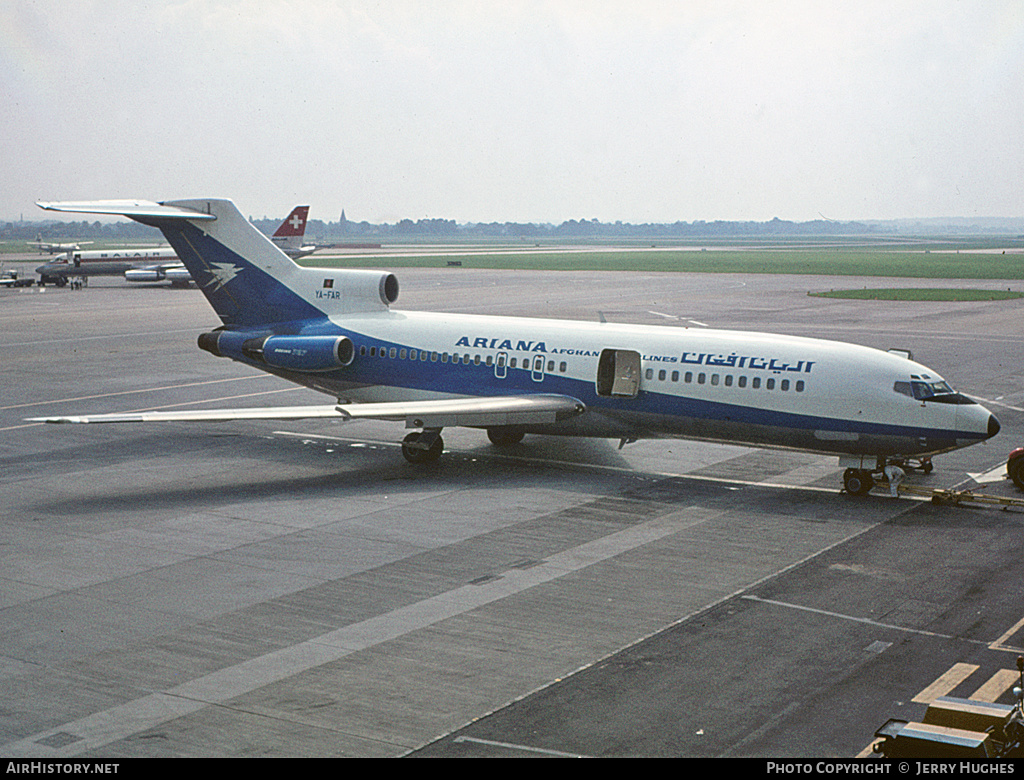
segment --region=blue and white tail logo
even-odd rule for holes
[[[299,290],[293,289],[303,271],[243,217],[232,202],[223,200],[169,202],[163,205],[180,207],[215,215],[215,220],[192,220],[187,218],[155,219],[151,222],[160,228],[224,324],[230,326],[251,327],[291,321],[323,318],[325,313],[305,299]]]
[[[237,265],[226,263],[214,263],[210,272],[213,278],[211,282],[212,287],[211,292],[216,292],[226,285],[238,275],[242,269]]]

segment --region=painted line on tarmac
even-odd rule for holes
[[[741,596],[744,600],[806,612],[847,621],[860,623],[883,629],[926,636],[943,639],[956,639],[968,643],[987,647],[991,643],[981,640],[972,639],[891,624],[884,623],[868,618],[858,617],[807,606],[763,598],[749,594]]]
[[[554,750],[498,741],[464,736],[459,736],[452,741],[455,743],[473,743],[516,751],[534,753],[554,757],[577,758],[585,757],[580,754]]]
[[[536,566],[506,570],[483,582],[471,583],[324,634],[304,642],[240,662],[166,690],[159,691],[1,746],[0,754],[12,757],[60,758],[93,750],[213,705],[223,705],[250,692],[373,647],[586,568],[710,520],[708,512],[685,510],[624,529],[550,556]]]
[[[228,378],[144,388],[107,393],[67,398],[35,401],[4,406],[0,406],[0,411],[51,405],[53,404],[68,403],[132,395],[193,387],[271,377],[269,374],[257,374],[249,376]],[[297,386],[289,389],[302,389]]]

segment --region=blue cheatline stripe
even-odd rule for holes
[[[969,438],[986,439],[985,435],[959,431],[880,423],[870,423],[767,409],[643,390],[636,399],[613,399],[597,395],[594,381],[574,378],[555,373],[545,373],[543,381],[534,381],[530,368],[508,368],[506,379],[496,378],[493,366],[468,364],[454,362],[447,363],[363,355],[359,354],[360,347],[376,347],[378,352],[414,350],[418,353],[435,351],[371,337],[357,331],[342,328],[324,317],[314,322],[291,323],[286,332],[308,335],[344,335],[355,341],[357,353],[352,366],[315,374],[320,385],[336,384],[340,393],[349,388],[379,385],[458,395],[475,396],[552,393],[578,398],[592,410],[716,422],[723,422],[808,431],[821,430],[870,436],[953,440]],[[274,370],[276,375],[305,385],[311,374]],[[240,355],[238,361],[266,370],[263,364]],[[252,330],[251,335],[266,335],[267,329]],[[783,392],[762,390],[754,393]]]

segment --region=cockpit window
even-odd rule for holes
[[[895,392],[905,395],[909,397],[913,397],[913,391],[910,382],[896,381],[893,388]]]
[[[976,402],[961,394],[955,392],[945,381],[931,382],[915,380],[909,382],[903,381],[896,381],[893,387],[894,391],[920,401],[929,401],[948,404],[963,405],[968,405]]]
[[[931,383],[922,381],[912,381],[913,396],[919,400],[925,400],[937,395],[952,394],[953,392],[949,385],[943,381]]]

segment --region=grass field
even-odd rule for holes
[[[303,259],[302,265],[326,267],[444,267],[454,260],[469,268],[568,271],[591,270],[600,271],[801,274],[923,278],[932,279],[1024,279],[1024,253],[978,253],[891,249],[844,248],[796,249],[699,250],[617,249],[585,251],[506,250],[476,254],[426,254],[366,257],[354,256],[338,258],[314,255]]]
[[[807,294],[815,297],[843,299],[894,301],[942,301],[965,302],[1005,300],[1024,298],[1024,293],[1010,290],[991,290],[944,288],[866,289],[842,290]]]
[[[840,237],[822,238],[784,236],[759,239],[742,237],[675,240],[659,239],[545,241],[542,245],[530,241],[446,242],[444,246],[421,240],[399,245],[385,244],[382,250],[333,257],[329,249],[299,260],[301,265],[337,268],[363,268],[446,267],[455,261],[465,268],[581,271],[749,273],[895,277],[930,279],[979,279],[1024,280],[1024,239],[1018,237],[934,238]],[[0,255],[32,249],[23,241],[0,241]],[[92,249],[108,248],[103,241],[82,247]]]

